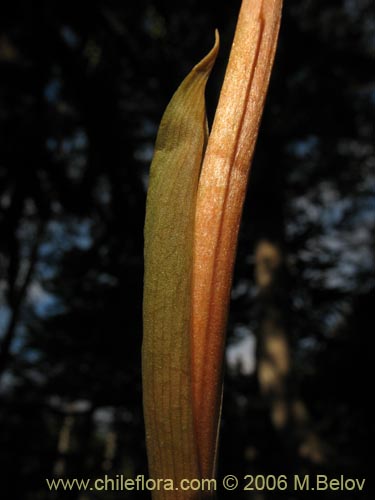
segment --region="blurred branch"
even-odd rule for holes
[[[37,262],[38,252],[44,229],[45,222],[40,221],[38,226],[35,240],[32,247],[28,268],[23,282],[18,291],[15,293],[14,300],[12,300],[12,311],[10,320],[8,326],[2,339],[0,353],[0,377],[4,373],[10,359],[10,349],[16,333],[16,328],[20,318],[20,314],[35,268]]]

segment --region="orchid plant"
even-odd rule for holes
[[[275,53],[281,16],[282,0],[243,0],[225,76],[211,132],[208,133],[204,96],[206,83],[219,50],[219,37],[216,31],[214,47],[192,70],[174,94],[160,123],[150,174],[145,224],[144,333],[142,357],[143,395],[147,450],[150,478],[170,478],[176,486],[183,479],[214,478],[216,473],[217,444],[220,419],[226,322],[239,227],[248,178]],[[153,491],[153,500],[176,499],[200,499],[210,497],[215,493],[169,490]]]

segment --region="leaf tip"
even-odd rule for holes
[[[219,33],[217,29],[215,29],[215,40],[214,45],[209,53],[194,67],[194,71],[198,72],[202,72],[206,73],[211,71],[212,68],[218,54],[220,43],[220,38]]]

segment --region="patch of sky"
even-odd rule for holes
[[[231,298],[235,300],[239,298],[248,294],[250,284],[248,280],[241,280],[236,283],[231,292]]]
[[[342,199],[344,200],[337,201],[331,206],[329,210],[323,210],[322,217],[322,224],[328,227],[333,227],[339,224],[343,219],[345,215],[348,211],[353,205],[352,200],[348,199]]]
[[[95,185],[94,190],[94,195],[98,202],[102,204],[103,205],[107,205],[110,203],[112,195],[111,192],[111,186],[109,181],[107,177],[103,175],[100,175]]]
[[[2,375],[0,387],[0,395],[4,395],[8,393],[8,392],[11,393],[14,388],[15,385],[17,380],[15,376],[10,372],[9,371],[5,371]]]
[[[146,171],[146,169],[142,172],[141,177],[142,184],[144,188],[145,191],[147,192],[148,187],[149,183],[149,171],[148,167]]]
[[[305,158],[313,153],[317,147],[319,143],[318,137],[314,135],[308,135],[307,137],[291,142],[287,147],[287,151],[291,154],[300,159]]]
[[[107,273],[100,273],[97,277],[97,281],[102,284],[110,286],[113,286],[117,284],[118,280],[116,277]]]
[[[39,247],[38,253],[37,272],[38,276],[43,280],[47,280],[51,279],[56,275],[57,271],[58,262],[65,252],[69,251],[74,248],[82,250],[86,250],[90,248],[92,244],[91,229],[92,221],[88,219],[76,219],[61,220],[53,220],[49,222],[44,240]]]
[[[4,209],[6,209],[10,206],[11,200],[11,191],[9,190],[5,190],[0,197],[0,207]]]
[[[298,343],[299,347],[305,351],[313,351],[317,349],[319,345],[319,344],[316,338],[314,337],[308,336],[310,337],[305,337],[298,340]]]
[[[76,151],[81,151],[87,149],[88,143],[88,138],[86,133],[84,129],[78,128],[71,137],[67,137],[61,142],[62,150],[65,154],[70,154]]]
[[[358,18],[360,15],[361,3],[363,6],[363,0],[344,0],[343,5],[346,12],[353,20]],[[367,0],[365,0],[366,4]]]
[[[48,103],[55,103],[58,99],[60,95],[61,87],[61,82],[59,78],[55,77],[53,77],[47,84],[44,90],[44,96]]]
[[[21,351],[24,346],[25,339],[26,335],[26,329],[25,325],[20,322],[16,326],[14,338],[12,342],[10,350],[12,354],[16,354]]]
[[[315,226],[320,229],[323,233],[338,229],[341,224],[345,221],[346,225],[354,218],[362,221],[362,217],[367,217],[363,205],[364,197],[360,198],[360,204],[355,192],[350,196],[340,198],[341,195],[333,183],[326,181],[316,186],[303,195],[294,199],[289,207],[290,213],[289,220],[286,227],[288,236],[292,238],[300,234]],[[369,199],[366,212],[370,211],[373,203]]]
[[[349,219],[352,226],[354,227],[359,225],[364,226],[370,230],[373,230],[375,226],[375,196],[370,196],[360,200],[359,209],[355,211],[349,215]]]
[[[66,44],[73,48],[77,47],[79,43],[79,38],[72,28],[66,25],[61,27],[60,33],[62,37]]]
[[[37,316],[45,318],[51,316],[55,315],[64,311],[64,307],[62,303],[59,298],[52,294],[46,291],[43,287],[39,281],[33,281],[28,289],[28,293],[27,297],[28,303],[32,306],[34,311]]]
[[[54,138],[50,137],[46,140],[46,146],[48,150],[52,152],[57,150],[59,142]]]
[[[8,327],[11,315],[11,311],[9,307],[4,303],[0,304],[0,338],[2,338],[6,331]]]
[[[324,332],[326,336],[331,337],[335,335],[338,329],[343,323],[345,316],[349,315],[351,310],[349,304],[346,302],[339,302],[334,305],[330,307],[326,310],[322,316],[323,322]]]
[[[338,231],[308,240],[305,250],[301,251],[299,255],[300,259],[305,262],[306,268],[303,273],[304,278],[310,281],[312,286],[315,284],[319,286],[323,283],[326,289],[339,289],[343,291],[351,291],[355,289],[358,291],[360,286],[367,288],[367,280],[362,280],[359,284],[359,275],[366,275],[370,276],[374,265],[374,256],[372,250],[372,232],[364,227],[358,227],[348,231]]]
[[[345,138],[344,140],[340,140],[337,145],[337,150],[340,155],[345,156],[352,156],[355,158],[363,158],[367,157],[372,156],[374,150],[373,145],[363,141],[357,139],[353,139]]]
[[[138,161],[149,163],[151,162],[153,155],[154,151],[154,147],[153,143],[149,142],[144,142],[140,147],[135,150],[134,154],[134,158]]]
[[[226,362],[229,369],[233,372],[239,372],[245,375],[250,375],[255,372],[256,362],[256,338],[252,331],[245,325],[239,325],[235,327],[234,333],[234,337],[227,347],[226,352]]]
[[[46,240],[40,245],[39,254],[42,259],[56,253],[61,254],[75,247],[85,251],[90,248],[92,244],[91,229],[92,221],[88,219],[83,218],[81,219],[71,219],[64,221],[60,221],[54,220],[49,222],[48,227]]]
[[[148,138],[152,137],[153,139],[156,135],[157,129],[158,128],[155,122],[151,120],[147,119],[143,119],[139,127],[137,129],[137,136],[141,138]]]

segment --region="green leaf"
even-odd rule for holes
[[[191,374],[191,352],[190,329],[193,234],[198,180],[207,137],[207,125],[204,94],[206,83],[218,52],[219,41],[217,32],[215,45],[209,54],[193,68],[173,96],[163,116],[156,141],[154,157],[151,167],[147,202],[145,227],[144,324],[144,334],[142,354],[144,409],[150,478],[170,478],[177,482],[183,478],[200,478],[196,440],[193,425]],[[169,497],[167,492],[155,492],[154,498],[180,498],[174,490]],[[190,498],[186,492],[182,498]]]

